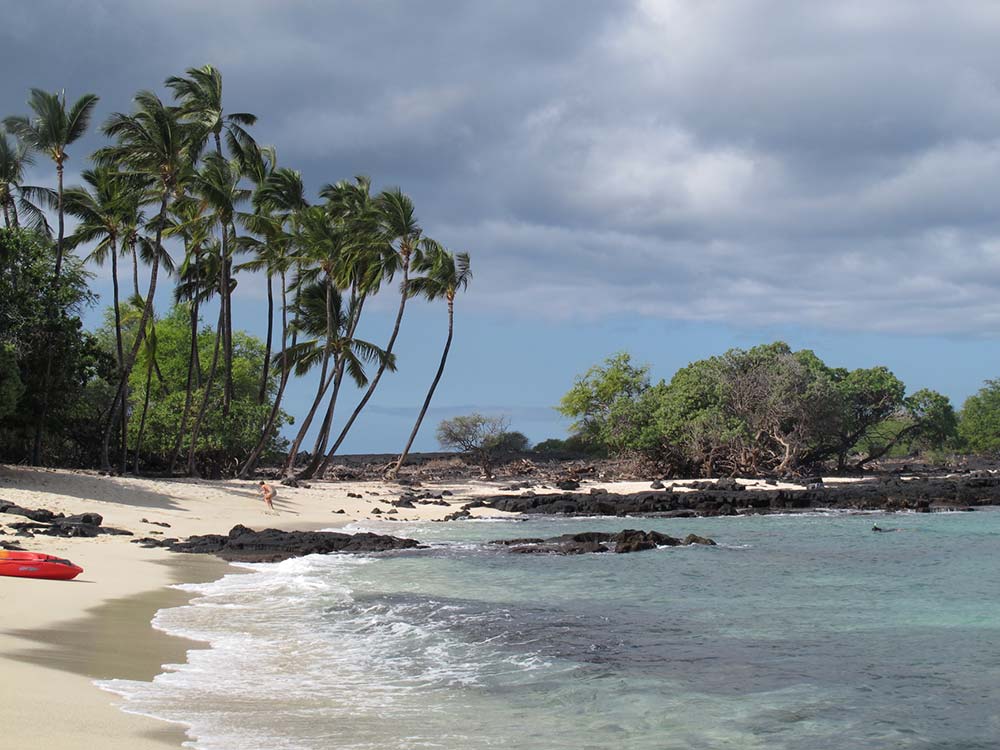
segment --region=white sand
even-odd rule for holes
[[[85,568],[75,582],[59,582],[0,577],[0,720],[4,747],[43,748],[50,750],[140,750],[179,746],[185,737],[180,727],[120,712],[117,697],[93,687],[91,680],[118,677],[150,680],[164,664],[183,659],[185,650],[197,645],[154,632],[149,623],[158,607],[179,605],[184,597],[168,586],[179,581],[213,580],[223,574],[226,565],[212,558],[141,548],[124,536],[102,536],[94,539],[22,538],[7,535],[0,538],[20,542],[25,549],[65,556]],[[315,483],[311,489],[277,486],[276,515],[267,514],[255,481],[155,480],[103,477],[94,473],[0,466],[0,498],[28,508],[44,508],[68,514],[96,512],[104,516],[104,524],[147,536],[155,532],[182,538],[195,534],[225,533],[237,522],[253,528],[313,529],[339,526],[360,519],[430,520],[443,518],[472,497],[498,493],[502,482],[435,483],[418,489],[438,492],[451,489],[450,506],[422,505],[390,515],[372,516],[374,507],[386,514],[401,488],[377,482]],[[581,488],[601,487],[614,492],[634,492],[649,489],[649,482],[607,482],[592,480]],[[28,519],[3,514],[0,525]],[[473,509],[473,515],[497,515],[496,510]],[[156,527],[147,521],[167,522],[171,528]],[[747,481],[756,487],[780,488]]]
[[[28,540],[12,536],[10,528],[0,528],[9,533],[1,539],[18,542],[26,549],[65,556],[85,569],[74,582],[62,582],[0,577],[0,721],[4,747],[106,750],[178,747],[184,736],[178,727],[120,712],[117,698],[92,686],[91,679],[130,675],[147,680],[160,671],[158,665],[178,660],[191,644],[154,632],[149,624],[157,608],[179,604],[178,593],[166,587],[173,582],[215,579],[224,573],[224,564],[211,558],[141,548],[125,536],[102,536],[90,539],[64,539],[40,536]],[[104,516],[104,524],[145,536],[153,532],[178,537],[207,533],[225,533],[238,522],[253,528],[313,529],[338,526],[371,516],[371,509],[390,510],[401,489],[374,482],[316,483],[311,490],[277,486],[276,515],[267,514],[256,484],[250,481],[152,480],[105,477],[92,473],[0,466],[0,499],[29,508],[43,508],[68,514],[96,512]],[[427,520],[446,516],[473,495],[495,491],[496,485],[482,484],[465,493],[459,485],[435,485],[434,490],[453,489],[452,506],[419,505],[414,509],[400,509],[394,517],[403,520]],[[2,514],[0,524],[29,520],[24,517]],[[169,529],[147,523],[143,520],[170,523]],[[142,600],[143,591],[157,593]],[[348,492],[363,496],[348,499]],[[483,516],[491,511],[476,509]]]

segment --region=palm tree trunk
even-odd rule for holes
[[[224,251],[220,251],[224,255],[220,264],[218,281],[220,298],[220,305],[212,360],[207,378],[205,382],[202,400],[192,430],[191,439],[186,466],[186,473],[192,476],[195,472],[195,457],[198,437],[206,414],[218,366],[220,347],[224,347],[224,324],[226,312],[223,290],[226,285]]]
[[[232,339],[230,286],[231,268],[231,263],[229,259],[228,227],[223,224],[223,236],[221,245],[222,259],[221,270],[222,276],[220,304],[224,313],[223,318],[223,336],[222,340],[224,368],[223,385],[223,416],[229,415],[232,396]]]
[[[6,199],[3,202],[3,209],[5,224],[5,228],[10,229],[12,225],[11,219],[10,208],[10,201]]]
[[[245,478],[256,469],[257,463],[269,439],[280,410],[280,406],[290,373],[290,369],[287,359],[287,333],[288,329],[287,312],[287,296],[284,271],[281,271],[281,278],[282,322],[281,343],[281,375],[277,393],[261,436],[238,475],[239,478]]]
[[[393,468],[388,473],[388,478],[395,478],[406,459],[428,409],[434,393],[443,373],[453,336],[453,300],[449,299],[448,304],[448,334],[439,367],[424,402],[419,415],[406,445]]]
[[[134,463],[134,472],[137,477],[140,473],[140,460],[141,444],[149,405],[152,377],[154,368],[151,363],[147,367],[147,376],[145,384],[145,391],[143,407],[137,434]]]
[[[311,424],[316,412],[332,382],[334,373],[327,377],[329,355],[325,354],[316,396],[302,424],[290,449],[288,457],[282,473],[287,473],[293,470],[299,449]]]
[[[136,299],[140,298],[138,263],[138,253],[136,249],[136,241],[133,239],[130,244],[132,260],[133,273],[134,295]]]
[[[220,348],[222,337],[222,327],[224,312],[220,300],[220,310],[212,359],[209,371],[204,387],[204,392],[198,414],[192,427],[191,440],[186,467],[187,474],[192,476],[195,472],[195,459],[197,442],[207,409],[218,364]]]
[[[194,378],[194,388],[201,388],[201,378],[200,355],[199,348],[196,343],[193,343],[192,355]],[[200,297],[196,283],[196,293],[192,302],[192,320],[193,342],[197,339],[197,329],[199,317]],[[194,267],[196,280],[200,279],[200,256],[201,252],[200,247],[195,252],[195,262]]]
[[[185,390],[185,402],[169,465],[169,473],[174,473],[179,456],[187,426],[187,421],[192,403],[195,378],[195,373],[200,367],[198,360],[198,311],[200,294],[196,288],[191,311],[191,345]],[[198,378],[200,381],[200,372]]]
[[[111,249],[113,291],[113,300],[115,319],[116,343],[119,377],[124,373],[124,350],[122,332],[120,305],[120,294],[118,274],[116,241],[112,238]],[[124,471],[126,460],[127,432],[127,410],[123,409],[121,413],[120,432],[120,454],[122,458],[122,474]]]
[[[403,258],[403,281],[401,287],[401,297],[392,333],[385,349],[386,357],[369,383],[368,389],[352,413],[318,470],[320,475],[326,471],[337,452],[357,418],[375,391],[380,379],[387,367],[394,344],[399,332],[407,298],[409,255]]]
[[[53,352],[50,345],[46,352],[46,364],[42,384],[42,401],[39,414],[36,421],[32,452],[32,465],[39,465],[41,455],[44,427],[47,417],[49,406]],[[57,285],[60,278],[63,254],[64,230],[63,187],[63,165],[61,160],[57,160],[57,186],[58,235],[56,259],[53,282],[53,288]],[[59,312],[53,308],[50,312],[52,323]]]
[[[349,352],[342,351],[334,359],[334,388],[320,429],[317,436],[310,462],[303,471],[296,475],[296,479],[307,479],[311,478],[324,460],[334,413],[339,394],[347,358]],[[345,335],[345,339],[348,343],[353,337],[359,323],[365,300],[365,295],[361,296],[359,302],[357,287],[352,289],[352,301],[349,309],[355,310],[353,319],[349,321]],[[328,317],[328,336],[332,335],[332,320]]]
[[[269,272],[267,275],[267,289],[268,311],[267,328],[265,348],[265,354],[258,396],[258,404],[263,404],[265,400],[266,396],[267,387],[272,346],[274,305],[272,276]]]
[[[340,361],[336,363],[334,372],[333,391],[316,440],[312,457],[306,467],[294,477],[298,480],[303,480],[312,478],[325,457],[324,453],[328,439],[333,416],[343,376],[345,363],[345,355],[341,355]]]
[[[162,229],[169,199],[169,192],[164,190],[158,217],[155,243],[154,247],[155,251],[151,272],[148,292],[137,330],[136,339],[126,360],[118,390],[112,403],[108,425],[103,436],[101,452],[103,469],[110,471],[110,463],[108,459],[108,450],[110,439],[110,435],[118,413],[117,408],[125,408],[124,397],[127,390],[127,383],[143,340],[147,324],[152,315],[153,303],[158,275],[162,236]]]
[[[57,164],[57,201],[58,225],[57,254],[54,275],[55,282],[59,281],[63,257],[64,227],[63,187],[64,169],[62,161],[58,159]]]
[[[225,369],[223,415],[228,415],[231,408],[231,403],[234,395],[233,372],[233,335],[231,286],[232,270],[232,262],[227,259],[225,264],[226,284],[224,296],[225,300],[226,314],[224,347],[225,361]]]
[[[330,347],[333,337],[332,295],[333,288],[332,280],[327,272],[325,291],[325,317],[326,327],[323,358],[319,386],[316,397],[294,441],[284,468],[285,473],[293,471],[298,451],[318,407],[330,384],[327,378],[327,373],[330,356]],[[330,379],[332,380],[336,373],[336,368]]]

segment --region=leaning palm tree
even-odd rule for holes
[[[121,299],[118,266],[118,257],[123,248],[120,239],[129,230],[138,200],[137,195],[147,188],[146,179],[133,175],[128,175],[108,167],[102,167],[95,170],[85,170],[82,175],[87,187],[70,187],[64,194],[65,210],[80,220],[74,233],[66,239],[66,246],[71,249],[85,243],[96,243],[86,259],[100,266],[111,259],[117,364],[119,377],[123,374],[125,360],[122,331]],[[125,465],[124,442],[126,438],[127,410],[123,409],[121,425],[122,433],[122,472]]]
[[[322,193],[327,200],[326,210],[335,229],[337,244],[335,254],[322,264],[326,272],[327,283],[350,292],[349,315],[343,337],[353,339],[366,299],[377,292],[385,275],[384,257],[393,255],[391,245],[386,240],[379,214],[370,195],[370,180],[360,175],[352,182],[344,181],[325,187]],[[324,460],[334,413],[344,374],[345,359],[334,351],[333,388],[309,463],[295,478],[300,479],[311,478]],[[391,358],[382,356],[381,363],[389,363]]]
[[[19,227],[22,217],[28,226],[51,237],[51,230],[42,207],[54,207],[57,203],[57,194],[50,189],[23,184],[25,169],[33,163],[29,148],[19,141],[12,144],[4,132],[0,131],[0,207],[3,213],[5,225],[8,229]]]
[[[171,89],[179,105],[180,111],[185,120],[196,126],[198,152],[202,149],[209,138],[213,138],[217,155],[222,156],[222,137],[224,132],[231,153],[234,157],[249,147],[255,146],[254,140],[244,128],[255,124],[258,117],[249,113],[225,113],[223,107],[223,85],[221,73],[213,65],[206,65],[199,68],[189,68],[186,72],[187,77],[172,76],[166,79],[165,85]]]
[[[296,242],[300,250],[297,264],[298,272],[293,284],[295,290],[293,336],[300,332],[321,336],[327,342],[332,341],[336,332],[335,310],[340,291],[336,284],[337,266],[342,257],[344,235],[321,206],[313,206],[297,213]],[[327,344],[317,350],[319,355],[316,361],[320,366],[317,389],[311,406],[300,424],[299,430],[292,442],[284,469],[287,472],[293,470],[300,446],[310,428],[314,417],[333,381],[335,373],[328,373],[332,351]],[[303,317],[311,311],[306,303],[313,300],[317,284],[325,291],[325,304],[322,309],[324,321],[322,334],[306,327],[315,325],[318,318],[314,313],[310,319]],[[303,292],[309,290],[310,298],[303,299]],[[295,350],[297,345],[293,343],[290,349]]]
[[[30,149],[46,154],[56,163],[57,177],[57,197],[58,229],[54,277],[57,281],[60,275],[63,257],[64,224],[63,187],[64,163],[68,157],[66,148],[85,133],[98,97],[89,93],[79,99],[67,110],[65,92],[50,93],[33,87],[28,102],[34,113],[34,118],[19,116],[6,118],[4,122],[8,130]]]
[[[100,150],[93,155],[98,165],[120,165],[124,172],[143,176],[151,180],[150,198],[159,201],[159,210],[152,223],[155,235],[152,245],[154,249],[148,288],[135,340],[125,360],[121,381],[110,411],[109,423],[105,433],[102,448],[102,465],[110,469],[107,452],[111,429],[119,408],[125,408],[124,397],[128,379],[141,346],[148,322],[151,317],[159,269],[165,252],[162,247],[163,232],[167,224],[167,210],[180,181],[187,172],[187,161],[189,157],[189,130],[181,123],[176,108],[166,106],[153,92],[141,91],[135,97],[135,112],[129,115],[118,113],[113,114],[103,127],[104,133],[118,142]]]
[[[255,213],[267,226],[258,227],[257,233],[267,238],[267,258],[261,259],[264,265],[272,267],[280,276],[281,319],[282,323],[281,340],[282,348],[277,363],[281,372],[277,392],[257,443],[239,472],[239,477],[244,478],[252,472],[272,435],[280,410],[282,399],[291,374],[291,365],[287,349],[296,345],[298,335],[297,318],[289,322],[288,275],[294,266],[301,270],[301,261],[296,254],[298,247],[296,234],[299,224],[299,213],[309,208],[300,172],[284,168],[275,168],[257,188],[254,198]],[[295,308],[301,301],[296,290]]]
[[[212,65],[206,65],[199,68],[190,68],[185,71],[186,77],[170,76],[165,83],[173,93],[184,121],[191,125],[194,133],[193,148],[199,154],[211,138],[214,142],[215,156],[223,160],[222,140],[224,135],[231,156],[237,166],[233,169],[238,181],[242,167],[260,157],[261,151],[252,137],[245,129],[256,123],[256,116],[246,112],[226,113],[223,106],[223,84],[221,72]],[[223,264],[223,272],[226,276],[222,289],[221,303],[225,308],[223,339],[223,354],[225,366],[223,412],[228,414],[232,398],[232,331],[231,296],[232,286],[230,282],[231,262]],[[224,247],[224,252],[233,250],[229,247]]]
[[[295,478],[302,479],[312,476],[323,457],[323,442],[328,436],[330,423],[344,375],[348,375],[359,388],[368,384],[364,369],[366,363],[384,363],[390,369],[395,369],[394,358],[377,346],[354,335],[358,313],[359,298],[355,296],[345,306],[343,295],[324,281],[314,283],[303,289],[300,299],[299,324],[303,331],[315,335],[314,339],[300,342],[294,347],[289,347],[289,358],[300,376],[318,363],[330,359],[333,365],[328,375],[326,385],[331,391],[329,404],[318,434],[312,460]]]
[[[190,349],[185,388],[185,400],[169,464],[169,472],[175,471],[187,425],[192,403],[194,390],[201,387],[201,371],[198,342],[199,306],[214,292],[218,275],[211,262],[218,258],[219,254],[212,245],[213,240],[211,235],[212,223],[204,214],[203,205],[187,196],[175,201],[172,211],[174,223],[165,233],[182,237],[186,254],[179,270],[179,280],[174,290],[175,303],[187,302],[190,307]]]
[[[447,301],[448,315],[448,332],[440,363],[415,424],[404,449],[394,465],[387,473],[387,478],[395,478],[406,459],[428,409],[434,393],[443,373],[453,336],[454,302],[457,291],[466,288],[472,277],[468,253],[452,254],[436,243],[426,243],[414,261],[414,270],[426,275],[410,280],[409,296],[424,296],[428,301],[443,298]]]
[[[422,231],[415,217],[412,201],[396,187],[382,192],[376,202],[382,225],[382,237],[388,243],[389,254],[385,253],[384,247],[376,247],[373,262],[380,263],[382,276],[387,280],[391,279],[397,270],[401,271],[400,299],[393,328],[385,349],[387,354],[391,354],[399,332],[407,300],[409,296],[408,289],[411,255],[418,250],[422,241]],[[368,384],[367,389],[342,429],[319,468],[318,473],[323,475],[358,417],[372,396],[386,368],[381,364]]]

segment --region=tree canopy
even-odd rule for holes
[[[614,356],[580,376],[561,401],[560,412],[575,419],[573,428],[586,443],[614,454],[641,453],[678,473],[725,474],[787,473],[824,461],[835,461],[838,467],[862,466],[901,445],[941,446],[954,437],[956,417],[947,397],[926,389],[906,397],[904,384],[885,367],[850,370],[829,367],[811,350],[794,351],[782,341],[745,350],[737,349],[686,365],[668,381],[650,382],[648,366],[636,366],[626,352]]]
[[[975,453],[990,454],[1000,453],[1000,379],[987,380],[980,390],[965,401],[958,426],[958,432],[966,447]]]
[[[207,64],[166,79],[163,93],[145,89],[135,94],[130,111],[111,113],[99,129],[107,140],[89,157],[93,167],[82,171],[83,185],[62,186],[67,149],[87,131],[99,97],[89,94],[68,103],[65,93],[31,89],[27,104],[32,113],[6,116],[0,135],[0,208],[3,214],[0,266],[0,457],[37,463],[79,463],[117,470],[247,475],[283,445],[277,434],[292,418],[281,409],[290,382],[309,373],[320,375],[315,397],[301,419],[284,468],[304,478],[325,468],[361,414],[383,375],[397,370],[393,353],[407,301],[415,297],[448,302],[447,341],[440,366],[396,467],[404,462],[443,370],[453,333],[454,297],[471,279],[468,253],[452,252],[423,233],[412,201],[398,186],[375,190],[369,176],[329,181],[312,201],[297,170],[278,163],[278,149],[257,142],[252,131],[258,116],[231,105],[219,69]],[[262,342],[237,330],[232,303],[249,273],[262,274],[266,287],[266,337]],[[105,328],[94,335],[82,330],[80,311],[95,302],[81,259],[110,268],[113,294]],[[387,344],[361,337],[367,302],[383,292],[398,300],[398,311]],[[24,184],[25,167],[37,157],[52,159],[57,169],[56,191]],[[346,382],[365,391],[338,434],[332,428]],[[306,467],[296,467],[298,450],[310,429],[317,431]],[[176,306],[164,314],[156,290],[172,282]],[[53,241],[45,209],[57,212],[58,230]],[[66,213],[78,221],[64,238]],[[214,326],[202,319],[213,313]]]

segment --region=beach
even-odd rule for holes
[[[183,603],[189,596],[169,587],[173,584],[214,580],[233,568],[212,557],[141,548],[129,540],[156,532],[181,538],[196,534],[225,533],[238,522],[252,528],[309,529],[333,528],[371,516],[372,508],[391,509],[378,498],[395,498],[399,493],[375,482],[317,483],[308,489],[277,486],[276,515],[267,515],[255,482],[121,478],[83,472],[0,466],[0,499],[29,508],[44,508],[69,515],[96,511],[104,517],[104,525],[131,531],[136,535],[71,538],[0,536],[4,541],[16,541],[26,550],[65,556],[85,569],[75,581],[65,582],[0,577],[0,661],[5,679],[0,686],[0,723],[11,746],[67,750],[92,747],[144,749],[178,747],[185,737],[179,726],[123,713],[115,696],[92,685],[93,679],[151,679],[163,664],[183,662],[186,650],[200,645],[155,631],[149,623],[157,610]],[[445,517],[454,507],[422,505],[400,511],[400,518],[427,520]],[[0,515],[0,524],[27,520],[14,515]],[[462,498],[490,489],[465,487]],[[150,522],[169,523],[169,529]]]
[[[82,472],[4,467],[0,473],[0,498],[28,508],[101,513],[106,526],[173,537],[226,532],[234,525],[306,530],[337,527],[419,539],[427,548],[380,555],[315,555],[272,563],[230,565],[210,556],[143,548],[122,535],[80,539],[14,537],[6,525],[22,518],[0,514],[6,541],[68,557],[85,569],[73,583],[0,577],[0,660],[4,672],[0,719],[12,747],[165,749],[189,743],[202,750],[249,748],[321,749],[520,746],[534,750],[607,746],[617,740],[643,750],[730,747],[801,749],[825,746],[918,748],[955,740],[977,748],[1000,731],[993,709],[997,695],[996,663],[996,582],[976,573],[996,557],[1000,512],[988,507],[974,513],[860,513],[815,509],[769,515],[657,518],[519,516],[473,506],[471,522],[435,523],[477,497],[519,491],[486,481],[427,482],[414,491],[447,494],[445,504],[392,505],[404,488],[377,482],[315,482],[308,488],[278,486],[277,515],[267,515],[254,482],[117,478]],[[650,529],[680,537],[691,532],[717,540],[718,546],[676,547],[625,555],[510,555],[491,540],[615,530],[625,528]],[[650,483],[591,481],[579,489],[637,493]],[[909,534],[871,534],[872,521]],[[534,483],[538,494],[557,490]]]

